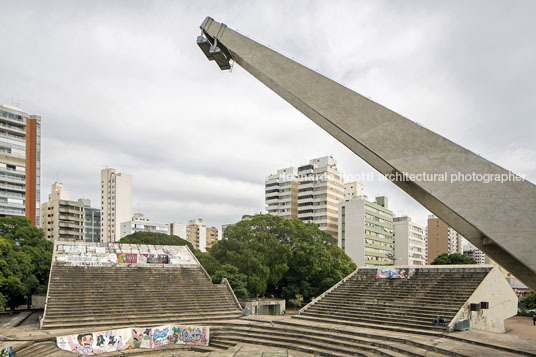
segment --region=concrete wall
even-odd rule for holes
[[[494,266],[478,287],[456,315],[449,325],[449,329],[453,328],[456,321],[460,319],[469,319],[471,328],[501,333],[505,332],[504,324],[504,320],[517,314],[517,304],[518,300],[516,295],[498,267]],[[470,303],[479,303],[483,301],[489,302],[489,309],[483,309],[479,311],[470,312]]]

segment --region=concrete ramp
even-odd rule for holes
[[[97,326],[154,326],[159,324],[200,322],[210,320],[233,318],[243,315],[241,308],[228,284],[214,284],[189,249],[182,246],[163,246],[93,243],[56,242],[54,250],[45,310],[42,322],[42,328],[92,327]]]
[[[239,65],[338,140],[462,235],[531,288],[536,288],[536,186],[499,166],[379,104],[260,44],[208,17],[201,24],[202,35],[196,42],[208,58],[215,61],[221,69],[228,69],[232,61]],[[348,46],[347,42],[341,41],[341,46]]]

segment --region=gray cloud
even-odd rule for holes
[[[331,154],[338,160],[340,170],[355,174],[372,168],[237,66],[230,75],[207,61],[194,43],[200,22],[208,15],[402,114],[505,167],[536,181],[535,108],[536,98],[534,65],[536,57],[533,35],[536,29],[531,17],[536,7],[532,2],[403,2],[337,1],[283,2],[216,1],[196,2],[147,1],[37,2],[3,2],[4,19],[0,23],[0,74],[0,97],[21,99],[24,111],[43,116],[42,197],[44,201],[57,174],[75,198],[83,195],[98,203],[99,170],[108,165],[134,176],[134,207],[158,222],[180,222],[202,216],[210,225],[228,223],[264,208],[264,177],[281,167],[308,162],[310,158]],[[425,223],[427,211],[392,184],[376,181],[365,183],[368,195],[387,194],[394,212],[410,214],[420,223]]]

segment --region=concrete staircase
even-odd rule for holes
[[[297,320],[286,317],[271,320],[252,317],[231,321],[220,321],[210,323],[211,329],[211,339],[229,342],[241,343],[272,347],[302,352],[312,356],[412,356],[416,357],[435,356],[439,357],[446,356],[460,357],[479,356],[495,356],[512,357],[522,355],[531,355],[530,353],[479,342],[453,337],[443,331],[431,331],[423,336],[422,331],[406,332],[384,331],[380,334],[377,329],[349,327],[331,323],[321,323],[308,321],[304,319]]]
[[[47,303],[42,328],[143,326],[155,326],[168,323],[187,323],[240,317],[242,313],[226,284],[212,284],[200,265],[180,267],[160,267],[138,266],[127,267],[109,266],[99,266],[91,267],[52,265]]]
[[[438,326],[433,324],[434,318],[438,315],[450,321],[456,314],[489,272],[490,268],[458,269],[417,268],[412,276],[408,279],[376,279],[376,269],[360,269],[347,280],[323,296],[315,302],[307,306],[297,318],[309,319],[318,321],[331,320],[338,323],[347,324],[370,324],[399,327],[413,329],[444,330],[447,325]]]

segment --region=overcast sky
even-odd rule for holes
[[[214,62],[209,62],[195,43],[201,22],[207,15],[405,116],[508,169],[536,182],[536,21],[536,1],[520,1],[132,1],[1,1],[0,42],[0,102],[18,102],[24,111],[42,116],[42,146],[41,201],[45,201],[57,176],[71,193],[71,198],[88,197],[98,207],[100,170],[108,166],[133,176],[133,209],[160,223],[181,222],[200,217],[215,226],[238,221],[242,215],[264,210],[264,178],[279,168],[303,164],[316,157],[331,155],[337,160],[339,170],[351,175],[375,170],[238,66],[232,72],[220,71]],[[393,184],[376,180],[363,182],[367,196],[386,195],[395,214],[408,214],[423,225],[429,212]]]

